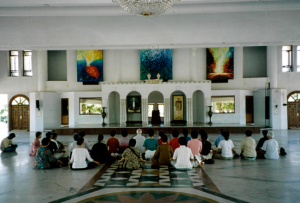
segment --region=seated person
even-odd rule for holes
[[[57,133],[52,133],[53,136],[52,137],[51,142],[54,142],[55,143],[57,148],[55,152],[54,153],[55,158],[59,159],[63,157],[65,152],[64,147],[62,148],[64,149],[61,149],[60,144],[62,145],[61,143],[57,141]]]
[[[265,141],[261,149],[262,150],[265,152],[264,157],[267,159],[277,159],[279,158],[278,149],[278,143],[275,139],[274,141],[274,133],[271,131],[269,131],[267,135],[268,139],[269,140]]]
[[[181,170],[190,170],[194,167],[193,166],[190,160],[194,160],[194,157],[192,153],[191,149],[186,147],[186,139],[185,137],[181,137],[178,139],[180,146],[180,147],[176,149],[174,153],[173,158],[170,159],[171,163],[176,169]]]
[[[248,130],[246,130],[245,133],[246,138],[242,140],[241,145],[241,153],[240,155],[242,159],[246,159],[253,160],[256,158],[256,152],[255,148],[256,146],[256,142],[252,137],[251,139],[252,131]]]
[[[195,130],[194,129],[191,133],[192,140],[189,141],[187,145],[191,150],[193,155],[197,161],[193,162],[192,162],[194,167],[196,167],[200,165],[201,163],[200,152],[201,154],[202,148],[202,142],[197,139],[198,137],[198,132]],[[200,159],[200,164],[199,162]]]
[[[50,141],[48,138],[44,138],[43,140],[42,138],[42,146],[37,150],[35,158],[35,168],[40,169],[47,169],[59,167],[64,164],[62,162],[54,157],[51,152],[48,148]]]
[[[106,144],[108,148],[108,152],[111,153],[111,154],[116,156],[118,154],[119,148],[118,150],[119,146],[119,142],[117,138],[115,138],[116,136],[116,131],[111,131],[111,139],[110,137],[107,141],[107,144]]]
[[[31,148],[31,151],[29,155],[31,156],[35,156],[36,155],[36,151],[37,151],[40,146],[41,148],[41,144],[39,140],[40,139],[42,138],[42,133],[40,132],[36,132],[35,136],[37,137],[33,140]]]
[[[92,146],[91,156],[94,160],[99,162],[102,163],[110,163],[115,161],[115,158],[109,153],[107,149],[106,144],[103,143],[103,139],[104,137],[101,133],[98,137],[98,143],[94,144],[93,148]]]
[[[145,140],[145,141],[143,145],[143,146],[145,150],[145,158],[148,159],[152,158],[156,150],[157,146],[159,146],[159,145],[157,140],[153,138],[154,134],[154,131],[151,129],[149,129],[148,132],[149,138]]]
[[[142,135],[142,129],[137,129],[137,135],[134,137],[132,138],[136,140],[136,144],[135,147],[140,150],[141,153],[143,154],[145,151],[143,145],[145,141],[145,137],[143,136]]]
[[[65,146],[60,142],[57,140],[56,141],[58,144],[60,150],[65,150]],[[56,133],[57,135],[57,131],[55,130],[50,131],[52,132],[52,134]]]
[[[219,133],[220,135],[215,139],[214,146],[215,144],[214,148],[215,147],[214,149],[217,149],[219,145],[220,141],[224,140],[223,133],[224,129],[220,129]]]
[[[173,155],[173,151],[170,145],[167,144],[167,140],[168,140],[166,135],[161,135],[161,138],[162,144],[158,146],[153,157],[151,158],[153,166],[154,165],[170,165],[170,159],[171,159]]]
[[[129,148],[126,149],[122,155],[122,159],[120,161],[119,159],[120,166],[121,168],[132,169],[138,169],[143,166],[144,162],[146,161],[142,159],[142,157],[141,152],[135,147],[136,143],[136,140],[134,139],[130,139],[129,144]]]
[[[75,169],[86,169],[93,168],[98,165],[100,165],[100,163],[96,161],[95,161],[91,158],[87,149],[83,147],[84,145],[84,139],[80,137],[77,141],[77,143],[78,147],[74,149],[73,150],[71,159],[68,164],[70,165],[72,162],[72,168]],[[89,161],[86,161],[87,160]]]
[[[69,145],[70,154],[70,158],[72,153],[72,152],[74,148],[77,148],[77,141],[79,138],[80,137],[78,133],[74,133],[73,136],[74,141]]]
[[[127,139],[128,134],[127,130],[123,130],[122,133],[122,137],[123,138],[119,139],[119,153],[123,153],[125,149],[127,149],[129,146],[129,139]]]
[[[179,148],[180,146],[179,141],[178,143],[178,138],[179,134],[178,130],[174,130],[173,129],[172,134],[174,138],[170,140],[170,145],[172,148],[173,152],[175,152],[176,148]]]
[[[11,152],[15,151],[18,146],[18,145],[13,143],[12,140],[14,137],[15,139],[15,133],[10,133],[8,137],[4,138],[1,143],[1,151],[6,152]]]
[[[160,146],[162,143],[161,136],[166,134],[162,131],[159,131],[159,139],[157,140]],[[167,141],[168,146],[169,144],[168,139]]]
[[[211,149],[211,144],[208,140],[208,137],[206,132],[205,131],[200,134],[202,142],[202,150],[200,154],[201,156],[201,161],[202,159],[204,163],[208,163],[210,164],[215,163],[212,160],[213,153]]]
[[[188,130],[187,129],[183,129],[183,134],[187,141],[187,143],[188,145],[188,143],[191,139],[191,137],[188,137]],[[186,146],[187,146],[187,145],[186,145]]]
[[[51,132],[47,132],[46,134],[46,138],[48,138],[50,142],[50,145],[49,143],[48,148],[51,152],[51,155],[52,153],[54,157],[58,159],[62,157],[63,157],[64,151],[58,149],[58,147],[56,143],[52,141],[53,137],[53,134]]]
[[[221,154],[217,153],[212,156],[216,159],[221,159],[226,160],[233,159],[233,158],[235,154],[233,142],[229,139],[229,132],[225,131],[223,131],[223,134],[224,140],[221,140],[218,146],[217,151],[217,152],[221,152]],[[222,153],[221,151],[222,149]]]
[[[261,149],[264,143],[264,142],[268,140],[267,133],[268,135],[268,130],[263,130],[262,132],[263,136],[264,137],[260,139],[256,147],[257,157],[259,159],[265,159],[264,154],[265,152],[262,150]]]
[[[80,137],[84,139],[84,143],[83,147],[87,149],[89,152],[91,150],[90,145],[89,147],[88,141],[85,137],[86,135],[85,131],[80,131],[79,133]]]

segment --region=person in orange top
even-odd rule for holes
[[[170,145],[172,148],[174,153],[176,151],[174,150],[180,147],[180,145],[178,141],[179,137],[178,139],[179,134],[178,130],[173,130],[172,134],[174,138],[170,140]]]
[[[117,155],[117,154],[119,150],[118,147],[119,149],[119,142],[117,138],[115,138],[116,134],[116,131],[111,131],[111,139],[110,137],[107,141],[108,152],[112,154],[110,155]]]
[[[166,134],[162,131],[159,131],[159,136],[160,138],[157,140],[158,142],[160,146],[162,143],[161,137],[164,135]],[[168,139],[166,143],[167,144],[169,145]]]

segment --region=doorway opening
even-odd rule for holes
[[[254,107],[253,96],[246,96],[246,109],[245,107],[246,111],[246,123],[254,123]]]
[[[61,124],[64,125],[69,125],[69,99],[67,98],[62,98],[61,101]]]
[[[29,118],[30,114],[29,107],[29,99],[27,96],[23,95],[16,95],[11,99],[9,103],[10,107],[9,116],[10,120],[9,118],[9,130],[29,130]]]
[[[296,91],[289,94],[287,100],[288,98],[288,127],[291,128],[299,128],[300,126],[300,91]]]

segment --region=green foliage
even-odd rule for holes
[[[82,109],[89,110],[90,112],[90,114],[100,114],[102,113],[102,109],[101,105],[95,104],[82,104],[84,105]]]
[[[230,111],[234,112],[234,102],[216,102],[216,108],[217,108],[219,112]]]
[[[3,106],[2,107],[0,110],[0,122],[7,122],[7,120],[8,116],[7,118],[8,110],[8,105],[7,104]]]

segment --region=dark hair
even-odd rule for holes
[[[179,135],[178,129],[177,131],[176,129],[172,131],[172,133],[173,137],[177,138]]]
[[[79,134],[81,138],[82,136],[82,139],[85,135],[86,134],[85,131],[80,131]]]
[[[154,133],[153,129],[149,129],[148,131],[148,135],[151,137],[153,137]]]
[[[206,132],[202,134],[201,133],[201,138],[202,142],[207,140],[208,137]]]
[[[195,130],[194,129],[191,133],[191,137],[194,139],[198,138],[198,132]]]
[[[207,133],[202,129],[200,130],[199,131],[200,136],[201,135],[205,133]]]
[[[127,137],[128,133],[128,131],[127,130],[123,130],[122,133],[122,137]]]
[[[187,129],[183,129],[183,131],[182,131],[184,136],[187,137],[188,135],[188,130]]]
[[[58,134],[57,133],[53,133],[52,132],[53,138],[56,138]]]
[[[229,132],[228,132],[224,130],[222,136],[223,134],[223,136],[225,140],[229,140]]]
[[[42,133],[38,131],[38,133],[37,131],[35,135],[37,139]]]
[[[77,144],[78,145],[82,145],[84,141],[84,140],[81,136],[79,139],[78,137]]]
[[[46,135],[46,139],[47,137],[50,141],[51,136],[52,138],[52,133],[51,132],[47,132]]]
[[[246,130],[245,133],[246,136],[249,137],[252,135],[252,131],[250,130]]]
[[[162,135],[161,137],[161,141],[165,143],[169,140],[168,139],[166,135]]]
[[[116,131],[111,131],[110,135],[112,136],[110,137],[114,137],[116,135]]]
[[[98,140],[99,142],[103,140],[104,137],[103,134],[99,134],[98,136]]]
[[[160,137],[166,134],[162,131],[159,131],[159,135]]]
[[[136,144],[136,140],[134,139],[130,139],[129,141],[129,145],[130,147],[134,147]]]
[[[182,145],[186,145],[187,141],[185,137],[180,137],[178,140],[179,144]]]
[[[74,141],[77,141],[80,136],[78,133],[74,133],[73,136]]]
[[[219,132],[222,136],[223,134],[224,129],[220,129]]]
[[[47,138],[43,138],[42,141],[42,145],[45,146],[49,144],[50,140]]]
[[[10,133],[8,137],[8,139],[13,139],[15,137],[15,133]]]
[[[263,130],[262,133],[264,136],[267,136],[268,132],[268,130]]]

